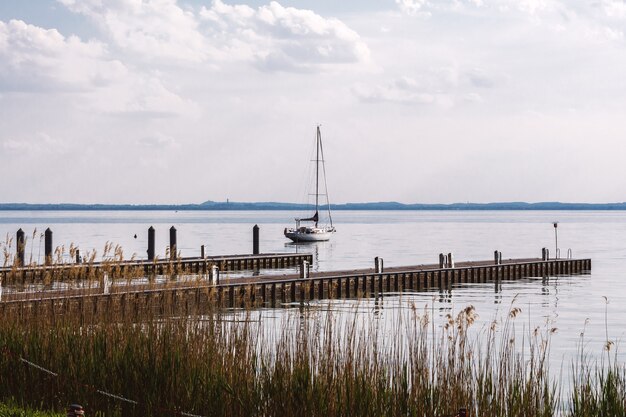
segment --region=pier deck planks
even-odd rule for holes
[[[22,313],[41,314],[45,312],[92,313],[113,308],[127,315],[139,317],[149,308],[162,314],[194,314],[214,308],[265,307],[288,306],[313,300],[326,299],[373,297],[432,289],[448,289],[454,284],[496,282],[525,278],[588,273],[591,269],[591,259],[561,259],[555,260],[520,259],[504,261],[496,266],[493,261],[457,263],[454,268],[440,268],[436,265],[423,265],[389,268],[380,273],[374,273],[372,269],[316,273],[303,280],[298,275],[262,276],[235,279],[216,285],[200,282],[178,284],[168,283],[161,287],[154,285],[147,289],[138,289],[134,287],[122,287],[109,294],[75,294],[68,292],[52,297],[33,299],[4,298],[0,305],[0,315],[11,309]]]

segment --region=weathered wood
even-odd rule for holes
[[[151,225],[148,231],[148,247],[147,251],[148,261],[153,261],[155,258],[155,230]]]
[[[50,228],[45,229],[44,237],[45,241],[44,246],[44,254],[45,264],[49,266],[52,262],[52,244],[53,234]]]
[[[452,268],[436,268],[378,273],[356,271],[339,275],[301,279],[293,278],[271,281],[245,281],[229,284],[154,289],[138,291],[128,290],[123,292],[108,294],[75,295],[58,298],[46,298],[0,302],[0,314],[17,313],[24,319],[34,316],[47,317],[53,321],[62,316],[77,316],[81,319],[117,312],[132,319],[138,319],[151,311],[161,315],[178,314],[195,314],[225,303],[227,307],[253,307],[260,304],[271,303],[272,307],[276,306],[276,289],[279,285],[281,303],[286,306],[288,298],[291,303],[323,298],[380,297],[385,293],[434,288],[445,289],[462,282],[478,282],[495,281],[498,289],[502,280],[512,280],[529,276],[544,277],[553,275],[586,273],[591,267],[591,261],[587,259],[553,259],[548,261],[508,262],[499,265],[479,266],[469,265]]]
[[[14,266],[0,267],[0,280],[6,285],[13,283],[34,283],[46,279],[56,281],[61,281],[83,276],[95,276],[101,274],[105,271],[113,279],[124,278],[128,276],[137,277],[141,273],[147,277],[166,274],[176,274],[199,273],[202,266],[202,273],[206,274],[210,265],[217,265],[223,272],[227,266],[229,271],[236,271],[245,270],[247,265],[275,258],[281,258],[288,259],[293,266],[298,265],[298,261],[312,262],[312,254],[263,254],[261,255],[234,255],[226,257],[188,258],[179,258],[174,261],[170,259],[136,260],[116,262],[67,263],[51,264],[52,255],[48,256],[48,265],[28,265],[21,267]],[[149,256],[151,251],[149,247]]]
[[[25,235],[24,231],[20,228],[16,233],[16,248],[17,266],[25,266]]]
[[[169,254],[170,259],[176,259],[177,257],[177,230],[173,225],[169,230],[169,239],[170,243],[169,248],[170,253]]]

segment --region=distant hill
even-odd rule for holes
[[[370,202],[368,203],[355,203],[335,204],[331,205],[331,210],[626,210],[626,203],[572,203],[550,202],[528,203],[520,202],[478,203],[428,204],[406,204],[395,202]],[[270,210],[304,210],[311,209],[312,205],[292,203],[268,202],[221,202],[207,201],[199,204],[186,204],[178,205],[174,204],[142,205],[120,204],[73,204],[69,203],[47,204],[12,203],[0,203],[0,210],[62,210],[66,211],[75,210],[135,210],[139,211],[158,210]]]

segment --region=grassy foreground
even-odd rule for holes
[[[548,356],[551,328],[535,329],[522,342],[516,341],[515,318],[521,310],[513,307],[506,318],[471,336],[468,331],[477,316],[471,305],[443,323],[433,323],[431,312],[406,304],[395,320],[378,320],[368,313],[305,309],[285,311],[285,319],[260,321],[255,310],[179,318],[147,317],[140,323],[132,323],[122,316],[93,318],[92,323],[77,317],[40,317],[23,321],[17,316],[0,319],[0,401],[14,401],[24,407],[64,410],[70,402],[83,404],[88,415],[135,416],[170,416],[174,415],[229,416],[452,416],[462,407],[468,408],[470,416],[625,416],[626,374],[624,367],[614,361],[604,364],[593,363],[581,352],[580,360],[574,365],[574,381],[561,381],[551,377]],[[563,396],[564,384],[571,388]]]
[[[30,409],[27,409],[13,405],[9,403],[5,404],[0,403],[0,417],[65,417],[65,413],[59,413],[38,411]]]

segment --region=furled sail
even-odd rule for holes
[[[319,215],[317,210],[313,216],[309,218],[301,219],[301,221],[311,221],[317,223],[319,220]]]

